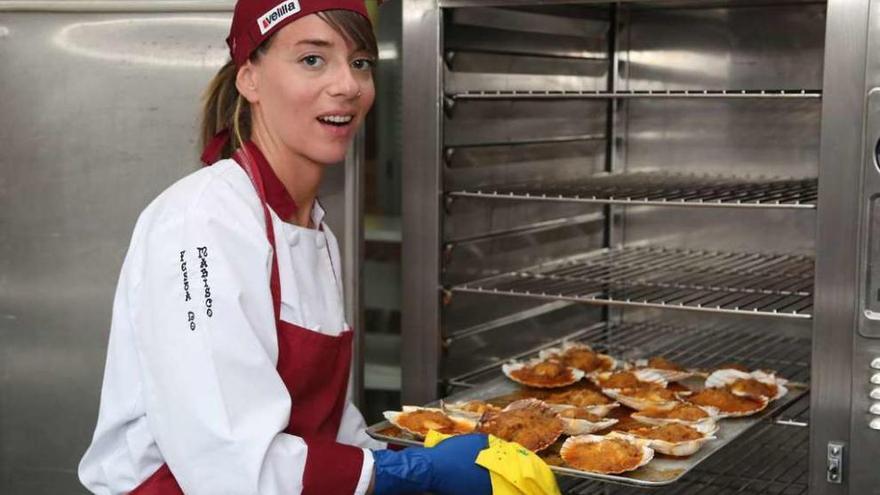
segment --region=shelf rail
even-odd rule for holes
[[[454,101],[477,100],[557,99],[634,99],[638,98],[671,99],[698,99],[702,98],[719,99],[822,99],[822,91],[813,89],[737,89],[732,90],[618,90],[613,92],[593,90],[475,90],[450,92],[446,96]]]
[[[622,174],[602,174],[579,181],[560,184],[520,184],[449,192],[448,196],[488,199],[542,201],[649,206],[716,207],[792,209],[815,209],[818,195],[818,184],[816,179],[743,177],[739,178],[704,175],[641,172]]]

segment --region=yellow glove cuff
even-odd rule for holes
[[[534,453],[515,443],[505,441],[489,434],[488,448],[480,452],[476,460],[476,464],[485,467],[489,472],[494,495],[560,495],[555,476],[547,464]],[[427,435],[424,443],[425,447],[432,447],[441,441],[450,437],[432,430]]]

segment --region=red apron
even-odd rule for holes
[[[335,337],[316,332],[282,321],[280,317],[281,293],[274,232],[268,207],[264,175],[273,174],[269,179],[277,180],[259,149],[250,141],[232,156],[248,174],[256,189],[263,205],[268,240],[273,251],[270,285],[273,301],[279,352],[277,370],[290,393],[292,404],[289,423],[284,432],[302,438],[307,444],[308,450],[303,481],[303,495],[348,495],[353,494],[360,478],[364,452],[359,448],[337,443],[336,438],[345,404],[352,353],[352,330]],[[134,490],[129,495],[178,495],[183,493],[166,463]]]

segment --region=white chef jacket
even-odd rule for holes
[[[272,257],[262,206],[247,173],[233,160],[223,160],[179,180],[148,206],[138,219],[116,291],[99,415],[94,437],[79,466],[80,481],[96,494],[128,493],[167,462],[180,486],[188,494],[300,494],[308,448],[303,439],[283,432],[290,418],[291,397],[276,369],[278,346],[269,281]],[[348,328],[344,319],[338,243],[323,220],[324,212],[316,200],[311,220],[323,230],[305,229],[282,221],[272,209],[281,289],[281,319],[299,326],[335,337]],[[351,402],[351,383],[337,438],[339,442],[364,448],[364,460],[356,494],[366,493],[372,474],[373,458],[369,449],[386,447],[366,436],[364,418]]]

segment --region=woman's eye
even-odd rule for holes
[[[309,55],[301,59],[301,63],[302,63],[309,67],[315,68],[323,66],[324,62],[321,56],[313,55]]]
[[[351,63],[353,67],[358,70],[369,70],[373,68],[375,64],[373,60],[369,59],[358,59]]]

